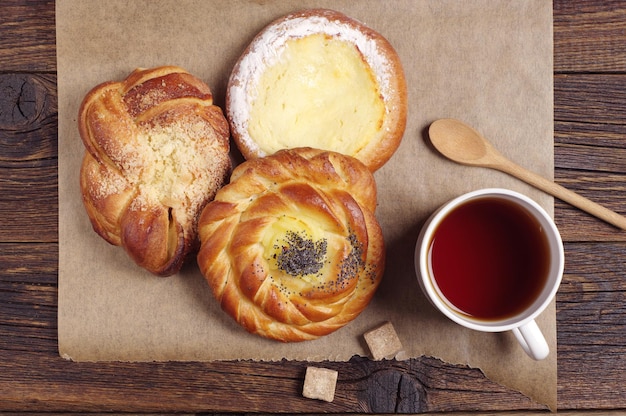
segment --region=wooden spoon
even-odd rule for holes
[[[471,166],[487,167],[501,171],[513,176],[545,192],[595,216],[621,229],[626,231],[626,218],[563,187],[510,161],[495,149],[488,141],[472,128],[457,120],[451,119],[441,119],[432,123],[429,129],[429,136],[434,147],[446,157],[458,163]]]

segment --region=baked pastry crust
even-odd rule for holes
[[[370,301],[383,276],[385,255],[382,231],[373,213],[376,207],[376,188],[372,173],[357,159],[339,153],[310,148],[283,149],[270,156],[247,161],[235,168],[230,181],[203,210],[199,223],[201,246],[198,256],[198,264],[221,307],[249,332],[285,342],[309,340],[331,333],[356,318]]]
[[[109,243],[123,247],[131,258],[140,266],[157,275],[167,276],[176,273],[191,254],[195,254],[199,246],[197,236],[197,220],[200,212],[227,179],[231,169],[229,150],[229,127],[221,109],[213,104],[211,91],[206,84],[181,68],[170,66],[148,69],[137,69],[121,82],[107,82],[94,87],[85,97],[79,110],[78,129],[86,149],[80,172],[80,184],[84,206],[95,231]]]
[[[346,153],[362,161],[370,170],[375,171],[388,161],[399,146],[405,130],[407,114],[407,88],[403,69],[398,55],[386,38],[363,24],[336,11],[325,9],[312,9],[289,14],[272,22],[255,37],[238,60],[231,74],[227,88],[226,111],[234,141],[244,157],[248,159],[265,156],[270,153],[263,148],[266,140],[276,138],[266,137],[272,134],[251,133],[251,113],[255,100],[260,99],[259,82],[264,73],[281,59],[288,42],[320,34],[327,38],[343,41],[352,44],[375,80],[374,87],[379,90],[373,93],[381,98],[384,108],[379,119],[363,119],[347,127],[357,131],[361,126],[355,124],[376,123],[378,127],[376,134],[351,150],[343,150],[335,145],[346,138],[340,137],[322,145],[313,138],[300,146],[307,146]],[[315,115],[305,115],[314,119],[320,114],[337,106],[329,100],[341,103],[345,108],[363,106],[363,102],[354,102],[339,89],[324,93],[323,102],[317,107],[307,107],[306,111]],[[280,123],[296,123],[296,116],[302,124],[303,112],[294,114],[293,108],[288,108],[277,117]],[[310,124],[324,131],[327,127],[318,118]],[[301,71],[293,76],[306,77],[305,71]],[[278,139],[288,143],[291,138],[283,137]],[[322,97],[313,97],[307,101],[318,100]],[[341,123],[342,120],[335,119],[332,123]],[[284,148],[298,147],[287,144]],[[297,142],[303,144],[307,138]],[[336,73],[344,69],[338,67]],[[337,66],[341,66],[340,58]]]

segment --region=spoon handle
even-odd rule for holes
[[[626,230],[626,217],[620,215],[574,192],[567,189],[560,185],[522,167],[510,161],[506,163],[500,163],[493,166],[494,168],[509,174],[543,191],[568,203],[601,219],[623,230]]]

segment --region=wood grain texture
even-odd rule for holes
[[[54,3],[46,1],[4,0],[0,16],[0,210],[0,399],[0,410],[20,412],[130,412],[153,413],[299,412],[308,413],[337,412],[411,413],[457,411],[508,415],[546,410],[519,394],[489,381],[478,370],[446,364],[428,357],[403,362],[370,360],[356,357],[346,363],[322,363],[341,371],[334,403],[325,403],[300,397],[306,363],[290,361],[275,363],[233,362],[203,363],[71,363],[60,358],[57,351],[56,320],[58,260],[57,124]],[[555,177],[558,183],[626,215],[626,1],[556,1],[554,5],[555,77]],[[558,350],[558,413],[575,416],[596,410],[606,414],[626,412],[626,299],[626,234],[557,200],[554,213],[565,242],[566,258],[565,275],[557,299]]]
[[[555,71],[560,72],[624,72],[626,65],[626,11],[623,0],[593,1],[580,1],[554,0],[553,4],[554,36],[554,57]]]
[[[55,8],[54,1],[26,0],[4,0],[1,5],[2,11],[0,15],[0,27],[2,31],[0,38],[0,65],[1,71],[25,72],[29,73],[52,72],[56,71],[55,28]]]
[[[0,112],[0,163],[55,158],[57,152],[56,131],[58,125],[56,87],[56,74],[46,74],[1,73],[0,78],[0,91],[2,91],[2,112]]]

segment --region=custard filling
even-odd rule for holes
[[[317,34],[287,41],[277,62],[268,68],[259,79],[255,99],[251,102],[249,129],[249,134],[265,154],[272,154],[281,149],[307,146],[351,155],[355,155],[380,132],[385,112],[385,105],[373,72],[356,47],[351,43],[321,34]]]

